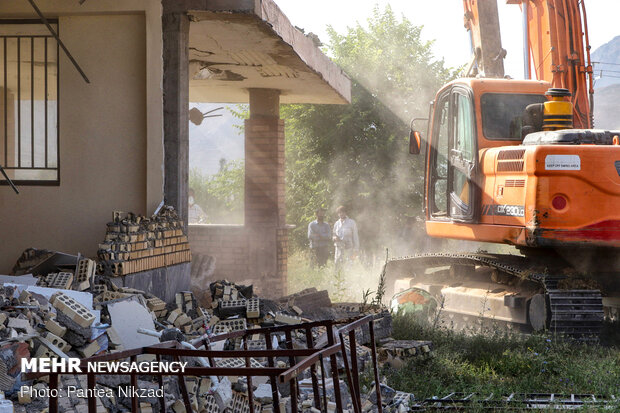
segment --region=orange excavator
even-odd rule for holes
[[[471,32],[473,55],[464,77],[451,82],[438,91],[430,109],[426,137],[412,127],[409,150],[413,155],[423,152],[425,159],[425,209],[427,234],[434,237],[506,244],[517,247],[519,254],[473,253],[431,253],[390,260],[385,267],[387,294],[408,289],[394,298],[394,305],[417,294],[435,301],[444,319],[457,326],[482,318],[526,331],[546,329],[582,340],[598,337],[605,316],[617,320],[620,310],[620,131],[592,129],[593,85],[588,40],[585,0],[508,0],[507,4],[519,4],[523,12],[525,81],[505,77],[496,0],[464,0],[465,26]]]

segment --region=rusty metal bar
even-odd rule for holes
[[[353,381],[352,385],[354,386],[358,401],[358,405],[361,412],[361,397],[359,381],[359,372],[357,356],[357,349],[355,332],[354,330],[349,332],[349,336],[350,358],[352,371]]]
[[[336,401],[336,409],[339,413],[343,411],[338,370],[337,362],[335,354],[330,354],[330,365]],[[332,327],[330,326],[327,331],[328,341],[328,346],[333,346],[335,343],[333,331]]]
[[[48,30],[56,40],[74,66],[83,78],[86,83],[90,83],[90,81],[77,62],[66,47],[46,18],[35,3],[34,0],[27,0],[35,11],[41,20]]]
[[[295,394],[299,394],[298,382],[295,376],[290,382],[291,402],[291,406],[295,405],[295,410],[291,413],[295,413],[297,409],[296,403],[292,401],[297,399],[292,396]],[[287,348],[287,354],[290,354],[290,350],[293,350],[293,346],[292,333],[293,329],[288,329],[284,331],[285,335],[285,344]],[[289,355],[289,366],[291,367],[296,364],[296,360],[294,356]]]
[[[137,412],[139,407],[138,399],[137,398],[134,392],[132,391],[131,399],[132,411],[133,412]],[[132,388],[136,389],[137,387],[137,374],[135,373],[131,373],[130,376],[130,383],[132,387]],[[137,356],[135,355],[130,357],[131,363],[135,363],[137,360]],[[91,375],[90,373],[89,376]]]
[[[87,387],[89,390],[87,397],[88,405],[88,413],[97,413],[97,399],[94,394],[94,390],[96,385],[96,374],[87,374]]]
[[[340,333],[347,333],[356,329],[360,328],[365,324],[369,323],[370,321],[374,319],[373,315],[367,315],[367,316],[360,318],[354,319],[349,323],[338,329],[339,334]]]
[[[289,382],[290,386],[290,391],[291,409],[291,413],[297,413],[298,411],[298,403],[297,399],[298,397],[298,393],[296,383],[296,379],[293,379],[293,380]],[[282,413],[286,413],[284,412],[279,412]]]
[[[249,376],[246,376],[248,392],[249,413],[254,413],[253,396],[252,375],[247,375]],[[250,357],[246,357],[245,360],[245,364],[247,368],[251,367],[251,364]],[[247,339],[243,339],[243,346],[247,353]]]
[[[373,371],[375,383],[377,402],[377,407],[378,413],[382,413],[382,406],[381,391],[379,383],[378,365],[376,351],[376,347],[374,327],[374,320],[370,320],[369,325],[370,342],[371,348],[371,352],[373,363]]]
[[[343,333],[339,332],[340,343],[345,372],[349,386],[353,407],[355,413],[361,413],[361,407],[358,403],[359,399],[352,377],[352,372],[350,368],[349,362],[343,337]]]
[[[321,372],[321,377],[323,393],[323,407],[322,412],[327,413],[327,406],[328,404],[326,390],[326,383],[325,372],[323,355],[319,353],[319,360]]]
[[[292,366],[287,370],[282,373],[279,377],[280,383],[285,383],[291,380],[296,377],[305,370],[318,362],[320,357],[329,356],[333,355],[341,351],[340,344],[337,343],[323,349],[319,350],[313,355],[309,357],[304,359],[298,363]]]
[[[324,327],[328,328],[333,325],[338,324],[344,324],[356,319],[347,319],[343,320],[327,320],[291,325],[283,325],[272,327],[264,327],[251,330],[251,334],[259,334],[283,332],[296,330],[307,326],[311,328],[318,327]],[[249,333],[247,330],[239,330],[231,332],[217,335],[209,337],[211,342],[215,342],[233,338],[242,337]],[[190,342],[193,344],[202,340],[202,336]]]
[[[57,391],[52,391],[49,400],[49,413],[58,413],[58,397],[57,392],[58,394],[59,380],[59,373],[53,373],[49,375],[49,386],[51,390],[55,390]]]
[[[268,377],[273,375],[277,376],[286,371],[286,368],[251,368],[241,367],[237,368],[221,367],[212,368],[206,367],[194,367],[190,368],[185,368],[185,375],[204,376],[246,376],[250,374],[253,376],[263,376]],[[151,375],[155,375],[159,373],[148,373]],[[164,373],[163,375],[170,375],[168,372],[168,374]]]
[[[318,379],[316,367],[316,363],[313,363],[310,367],[311,371],[311,375],[315,408],[321,408]],[[314,349],[314,342],[312,334],[312,330],[310,327],[306,327],[306,340],[308,349]]]
[[[192,408],[191,403],[187,389],[186,382],[185,384],[184,374],[179,373],[177,377],[178,377],[179,386],[183,400],[185,406],[186,412],[193,412]],[[176,356],[175,357],[175,361],[180,362],[180,357]],[[134,411],[138,411],[136,410],[131,410]],[[189,374],[192,375],[194,374]]]
[[[276,375],[272,375],[270,378],[270,383],[272,391],[272,397],[273,411],[277,413],[279,410],[279,394],[276,381]],[[270,332],[265,332],[264,334],[266,345],[266,350],[272,350],[273,346],[272,344]],[[274,368],[274,359],[270,356],[267,357],[268,367],[270,368]]]
[[[159,398],[160,407],[160,411],[161,413],[165,413],[166,409],[165,396],[162,394]],[[158,384],[162,390],[164,386],[163,376],[158,376]],[[156,355],[156,360],[158,363],[162,361],[162,359],[160,355]]]
[[[249,357],[260,358],[269,356],[276,357],[283,356],[298,357],[310,356],[317,352],[316,350],[308,349],[271,350],[223,350],[219,351],[215,350],[203,350],[181,349],[152,349],[147,347],[144,354],[174,355],[196,357],[240,358]]]

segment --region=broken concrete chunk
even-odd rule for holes
[[[62,339],[58,336],[50,332],[46,332],[41,336],[57,347],[62,351],[65,352],[70,351],[71,347],[66,341]]]
[[[76,348],[76,350],[83,358],[87,358],[92,356],[101,350],[99,343],[96,340],[89,343],[89,344],[85,346],[80,348]]]
[[[262,403],[272,403],[273,397],[272,389],[270,384],[259,384],[253,393],[254,398]]]
[[[258,298],[253,298],[246,301],[246,317],[249,318],[259,318],[260,316],[260,302]]]
[[[7,327],[26,334],[30,334],[34,332],[34,331],[30,325],[29,321],[27,319],[23,319],[11,317],[12,318],[9,318]]]
[[[61,292],[53,294],[50,301],[55,308],[66,315],[72,320],[82,327],[89,327],[94,322],[95,318],[93,314],[83,305],[79,303],[67,295]]]
[[[174,324],[174,323],[179,316],[180,316],[182,312],[181,310],[177,308],[178,309],[173,310],[168,316],[167,320],[170,324]]]
[[[49,319],[45,321],[45,328],[50,332],[56,336],[61,337],[63,337],[67,330],[67,328],[59,324],[56,320],[52,319]]]
[[[136,301],[121,301],[108,305],[108,311],[110,315],[111,323],[119,337],[123,348],[127,350],[156,344],[160,341],[155,337],[137,333],[138,328],[144,328],[150,330],[156,330],[151,314],[146,308]]]
[[[74,277],[73,273],[67,272],[58,272],[55,276],[50,283],[48,280],[48,285],[50,288],[63,289],[70,289]]]
[[[218,406],[221,412],[230,404],[232,398],[232,388],[231,383],[228,377],[224,377],[219,383],[215,389],[213,395]]]
[[[302,321],[300,317],[292,316],[279,312],[277,312],[275,316],[275,322],[278,323],[292,325],[301,323]]]
[[[80,291],[84,291],[90,287],[90,280],[93,276],[95,272],[96,264],[94,261],[87,258],[79,260],[78,264],[73,287]]]

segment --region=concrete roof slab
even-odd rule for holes
[[[243,103],[248,101],[248,88],[266,88],[281,90],[281,103],[345,104],[351,102],[350,80],[339,67],[322,53],[312,40],[295,28],[272,0],[251,1],[245,0],[223,2],[208,2],[209,6],[202,10],[190,11],[189,57],[190,61],[190,102],[218,102]]]

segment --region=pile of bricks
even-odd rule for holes
[[[52,358],[75,357],[85,358],[94,355],[125,350],[107,308],[112,304],[126,300],[137,301],[153,318],[156,330],[164,332],[176,329],[188,341],[206,334],[210,336],[240,330],[284,324],[289,325],[316,320],[316,314],[326,314],[335,319],[349,318],[364,310],[359,304],[332,305],[327,292],[310,289],[276,301],[256,297],[252,287],[221,281],[210,283],[207,305],[200,305],[191,292],[177,292],[174,301],[168,303],[147,292],[117,286],[107,277],[96,274],[95,261],[83,258],[73,270],[64,269],[39,277],[39,285],[58,289],[47,301],[37,295],[7,287],[0,290],[0,339],[15,341],[0,348],[0,390],[12,390],[19,372],[19,360],[23,357],[47,357]],[[248,387],[244,377],[230,377],[228,384],[232,397],[224,403],[214,392],[209,377],[183,377],[195,411],[245,413],[249,412]],[[271,390],[265,391],[265,383],[256,382],[253,387],[255,398],[254,412],[272,413]],[[249,336],[245,344],[239,339],[231,339],[226,344],[226,349],[267,349],[264,336],[257,334]],[[11,396],[16,412],[36,412],[46,400],[20,396],[16,393]],[[127,400],[100,398],[98,402],[98,411],[126,411]],[[186,411],[177,392],[172,391],[166,397],[167,408],[176,413]],[[215,358],[218,367],[246,367],[246,360],[242,358]],[[303,331],[293,331],[291,339],[295,348],[305,348],[307,337]],[[74,298],[86,292],[93,295],[93,311]],[[141,400],[140,410],[144,412],[159,410],[158,401]],[[357,356],[362,364],[371,357],[370,350],[362,345],[357,345]],[[325,336],[326,330],[318,328],[312,331],[314,344],[320,346]],[[118,385],[111,376],[98,377],[97,384],[114,388]],[[83,411],[86,400],[81,400],[62,409],[68,412]],[[302,406],[313,399],[312,393],[301,392],[298,402]],[[408,395],[395,396],[389,407],[400,406]],[[281,397],[281,412],[290,409],[291,398]],[[267,360],[250,358],[251,367],[265,366]],[[397,341],[386,346],[400,354],[408,353],[409,349],[399,350]],[[141,381],[140,386],[157,386],[157,382]],[[3,349],[12,355],[6,360],[2,358]],[[278,338],[280,347],[286,346],[283,336]],[[285,361],[277,360],[277,367],[287,366]],[[334,410],[333,400],[329,403],[328,413]],[[45,381],[33,384],[40,387],[47,387]],[[100,311],[100,323],[96,325],[97,311]],[[415,351],[424,351],[425,347],[417,346]],[[125,235],[134,234],[132,226]],[[72,294],[69,288],[80,291]],[[346,336],[345,347],[349,348]]]
[[[183,228],[183,224],[172,207],[164,207],[156,214],[149,218],[131,213],[125,216],[119,211],[114,212],[112,222],[108,223],[104,241],[99,245],[100,273],[112,276],[120,276],[191,261],[191,255],[187,235]]]
[[[89,289],[94,276],[95,275],[96,265],[95,261],[87,258],[83,258],[78,261],[77,266],[73,269],[65,269],[62,271],[49,273],[46,275],[39,275],[38,277],[37,286],[59,289],[70,289],[80,291],[84,291]]]

